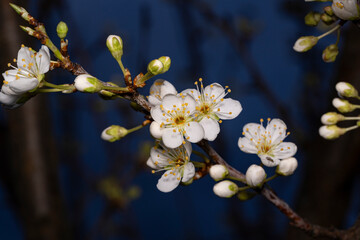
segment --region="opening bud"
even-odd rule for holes
[[[117,125],[113,125],[102,131],[101,138],[106,141],[113,142],[119,140],[124,137],[128,134],[128,130],[125,128]]]
[[[345,20],[349,20],[351,21],[356,20],[360,18],[360,11],[359,7],[358,2],[357,0],[349,0],[343,1],[345,0],[333,0],[332,9],[335,15],[341,19]]]
[[[102,91],[102,85],[100,81],[96,78],[88,74],[84,74],[76,77],[74,81],[75,88],[79,91],[88,93],[92,93],[99,92],[101,89]]]
[[[320,127],[319,132],[320,136],[321,136],[326,139],[331,140],[335,139],[342,135],[347,131],[335,125],[331,125],[329,126],[324,126]]]
[[[246,172],[246,181],[249,186],[254,187],[261,187],[266,177],[266,174],[263,168],[260,166],[254,164],[250,166]]]
[[[123,44],[122,39],[118,36],[114,35],[109,35],[106,41],[106,44],[113,57],[119,62],[123,54]]]
[[[233,196],[237,193],[238,189],[238,186],[234,183],[228,180],[224,180],[214,185],[213,190],[216,195],[223,198],[229,198]]]
[[[209,171],[210,176],[216,181],[218,181],[224,179],[228,174],[229,173],[227,168],[223,165],[219,164],[218,164],[211,166],[211,167]]]
[[[354,86],[349,83],[345,82],[340,82],[336,84],[336,87],[335,87],[339,95],[343,96],[344,97],[358,97],[358,92],[354,87]]]
[[[156,59],[154,60],[152,60],[148,65],[148,72],[149,72],[153,75],[157,75],[163,73],[164,67],[164,65],[160,60]]]
[[[279,164],[276,169],[276,173],[283,176],[288,176],[293,174],[296,169],[298,165],[297,159],[292,157],[290,158],[289,158],[281,160]]]
[[[61,21],[58,24],[56,29],[58,37],[61,39],[64,39],[66,37],[68,30],[67,24],[65,22]]]
[[[320,13],[311,11],[311,12],[308,13],[304,18],[305,24],[309,26],[317,26],[318,22],[319,24],[320,18],[321,13],[320,15]]]
[[[294,50],[298,52],[305,52],[309,50],[318,43],[318,38],[314,36],[303,36],[305,37],[300,37],[295,43],[293,47]]]
[[[163,68],[162,73],[164,73],[168,71],[171,65],[171,61],[170,57],[166,56],[163,56],[161,57],[157,60],[161,61],[164,67]]]
[[[335,61],[337,56],[339,53],[338,47],[337,44],[333,44],[324,49],[322,56],[324,62],[333,62]]]
[[[334,98],[332,102],[332,103],[335,108],[342,113],[352,112],[355,108],[349,101],[343,99],[335,98]]]
[[[333,125],[339,122],[340,121],[344,120],[344,116],[335,112],[329,112],[321,116],[321,122],[325,125]]]

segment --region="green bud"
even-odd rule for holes
[[[124,137],[128,134],[128,130],[125,128],[117,125],[113,125],[102,131],[101,138],[106,141],[113,142],[119,140]]]
[[[320,136],[328,140],[332,140],[337,138],[342,135],[346,132],[346,130],[335,125],[332,125],[328,126],[324,126],[320,127],[319,132]]]
[[[161,61],[164,67],[163,68],[162,73],[164,73],[168,71],[171,65],[171,61],[170,57],[166,56],[163,56],[161,57],[157,60]]]
[[[100,97],[101,97],[106,100],[110,100],[115,99],[113,98],[117,95],[116,94],[111,92],[107,90],[101,90],[99,93]],[[117,87],[119,86],[111,82],[107,82],[104,84],[107,84],[109,86]]]
[[[324,8],[324,12],[330,16],[334,16],[334,14],[333,10],[331,6],[327,6]]]
[[[314,46],[316,45],[319,39],[317,37],[313,36],[303,36],[305,37],[300,37],[295,43],[293,47],[294,50],[298,52],[305,52],[309,50]]]
[[[342,115],[335,112],[329,112],[321,116],[321,122],[325,125],[333,125],[339,122],[340,121],[344,120],[345,117]]]
[[[68,30],[67,24],[65,22],[61,21],[58,24],[56,29],[58,37],[61,39],[64,39],[66,37]]]
[[[31,29],[33,28],[22,26],[20,24],[20,28],[28,34],[28,35],[33,36],[35,35],[35,30]]]
[[[320,18],[320,13],[311,11],[312,12],[310,12],[305,16],[304,20],[306,25],[311,26],[317,26],[318,22],[319,24]]]
[[[348,101],[343,99],[335,98],[334,98],[332,102],[333,106],[340,112],[342,113],[346,113],[354,111],[355,109],[354,105],[353,105]]]
[[[29,21],[29,14],[24,8],[19,6],[12,3],[9,3],[10,6],[21,16],[24,20]]]
[[[100,81],[96,78],[88,74],[84,74],[77,76],[74,81],[74,85],[78,91],[89,93],[93,93],[98,92],[101,90],[102,90],[102,85]]]
[[[347,82],[340,82],[336,84],[336,87],[335,87],[339,95],[343,96],[344,97],[358,97],[358,92],[354,87],[354,86]]]
[[[330,25],[334,23],[336,20],[337,19],[332,16],[327,15],[329,14],[324,13],[322,14],[321,15],[321,19],[326,25]]]
[[[248,191],[240,191],[237,195],[237,196],[240,201],[244,201],[252,199],[255,195],[256,197],[256,193],[251,191],[252,192]]]
[[[118,36],[114,35],[109,35],[106,41],[106,44],[113,57],[119,62],[123,54],[123,43],[122,39]]]
[[[149,72],[153,75],[157,75],[163,73],[164,67],[163,63],[160,60],[156,59],[154,60],[152,60],[148,65],[148,72]]]
[[[324,62],[333,62],[335,61],[337,56],[339,53],[338,47],[337,44],[333,44],[324,49],[322,56]]]

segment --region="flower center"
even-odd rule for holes
[[[185,118],[183,116],[179,116],[175,118],[174,121],[176,125],[181,125],[185,123]]]

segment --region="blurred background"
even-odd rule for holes
[[[325,64],[321,60],[322,49],[336,41],[336,36],[332,35],[324,39],[308,53],[300,54],[291,49],[298,36],[320,35],[325,27],[313,28],[305,26],[303,19],[309,10],[319,10],[328,4],[308,3],[298,0],[253,1],[249,0],[138,0],[134,1],[88,0],[19,0],[13,3],[23,6],[35,17],[45,24],[49,36],[57,45],[56,26],[59,21],[65,21],[68,25],[69,52],[72,60],[78,62],[91,74],[104,81],[122,82],[122,74],[116,62],[106,48],[105,41],[109,34],[121,35],[124,43],[123,63],[134,76],[140,72],[144,73],[148,62],[161,56],[170,56],[172,60],[171,70],[160,77],[170,81],[179,91],[193,87],[193,82],[202,76],[206,85],[215,82],[230,86],[232,91],[229,97],[239,100],[244,109],[235,120],[222,122],[220,136],[210,144],[231,164],[244,173],[252,163],[259,163],[257,156],[242,153],[236,144],[244,126],[247,122],[259,122],[260,118],[281,118],[286,122],[291,133],[287,140],[297,144],[299,167],[293,176],[273,180],[269,185],[303,217],[318,225],[348,228],[354,223],[360,207],[359,149],[360,135],[358,131],[351,132],[335,141],[327,141],[319,137],[320,118],[323,113],[336,110],[331,106],[331,100],[336,94],[334,86],[337,81],[349,81],[359,88],[360,70],[360,31],[349,23],[343,29],[340,44],[340,55],[335,63]],[[106,101],[95,95],[77,93],[68,95],[56,94],[37,95],[17,110],[0,109],[0,150],[2,154],[0,162],[0,239],[224,239],[309,239],[304,233],[290,226],[287,218],[261,196],[242,203],[237,199],[221,199],[212,193],[214,182],[208,175],[188,186],[181,186],[166,195],[155,188],[159,174],[153,175],[145,163],[153,143],[147,127],[140,130],[115,143],[106,143],[99,138],[102,130],[113,124],[131,128],[143,122],[143,115],[132,110],[126,100]],[[21,43],[38,50],[40,43],[22,32],[18,25],[27,25],[8,5],[9,0],[0,0],[0,64],[1,73],[7,69],[7,63],[16,57]],[[75,77],[59,68],[46,75],[47,81],[59,84],[72,82]],[[140,93],[148,95],[150,83]],[[266,169],[269,177],[275,169]]]

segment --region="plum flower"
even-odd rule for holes
[[[153,147],[151,150],[149,159],[147,161],[147,165],[152,168],[153,168],[152,172],[165,171],[165,172],[159,180],[157,186],[158,189],[163,192],[169,192],[173,190],[178,186],[180,182],[187,182],[193,178],[195,174],[195,168],[194,164],[190,161],[190,157],[192,150],[191,144],[188,141],[184,144],[177,148],[173,149],[168,148],[161,143],[157,146]]]
[[[169,82],[165,80],[161,79],[157,79],[153,84],[150,89],[150,95],[147,97],[149,102],[152,106],[160,105],[163,97],[168,94],[172,94],[176,95],[178,93],[177,92],[174,86]]]
[[[196,101],[196,110],[195,114],[196,119],[201,125],[204,129],[205,133],[204,139],[211,141],[215,140],[220,131],[219,123],[220,123],[224,120],[232,119],[238,116],[242,110],[242,107],[239,101],[234,100],[230,98],[223,98],[232,91],[226,86],[224,89],[219,83],[214,83],[205,87],[203,87],[202,79],[200,77],[200,91],[198,86],[198,82],[194,82],[198,89],[189,89],[185,90],[180,94],[188,94],[192,96]]]
[[[289,142],[283,142],[283,141],[289,133],[285,133],[287,128],[285,124],[282,120],[278,119],[269,120],[265,129],[263,123],[263,119],[260,119],[261,124],[251,123],[246,124],[243,129],[243,133],[244,137],[240,137],[238,141],[238,145],[241,150],[247,153],[257,154],[265,166],[272,167],[277,166],[280,162],[283,159],[291,157],[296,153],[297,149],[296,144]]]
[[[150,114],[154,120],[150,127],[151,134],[156,138],[162,138],[164,145],[169,148],[174,148],[178,147],[182,144],[185,144],[184,137],[185,137],[187,141],[195,143],[203,139],[204,135],[204,130],[200,124],[194,120],[193,115],[195,111],[196,101],[190,95],[180,96],[169,94],[163,97],[161,104],[151,108]]]

